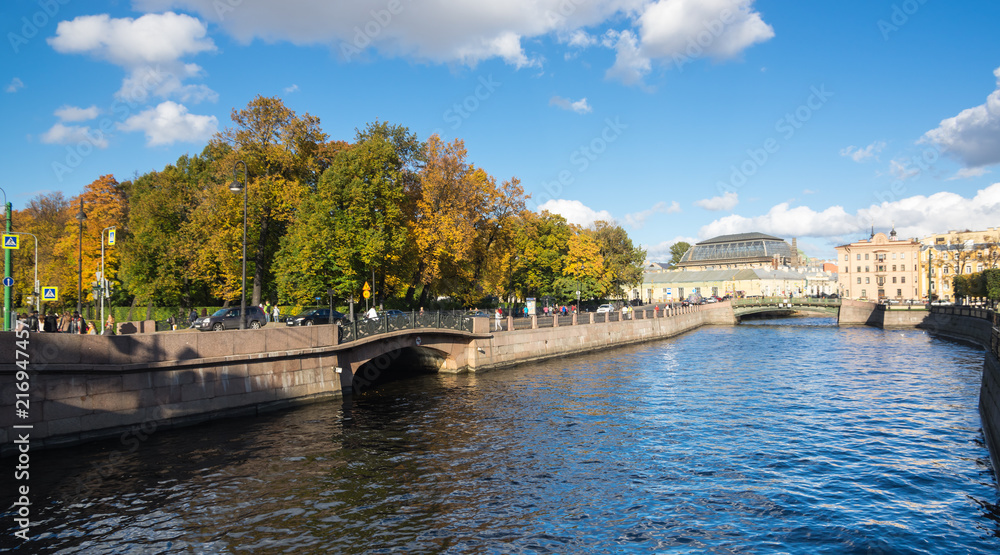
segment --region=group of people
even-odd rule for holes
[[[29,313],[14,314],[15,322],[14,330],[18,331],[27,330],[31,332],[60,333],[87,334],[96,335],[98,332],[95,326],[90,323],[77,312],[64,312],[61,316],[52,311],[40,317],[38,310],[34,310]],[[114,334],[114,318],[109,315],[102,334]]]

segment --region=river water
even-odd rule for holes
[[[32,459],[33,538],[25,544],[12,536],[10,512],[4,515],[0,545],[27,553],[797,553],[1000,553],[999,495],[983,440],[977,408],[983,352],[920,332],[836,327],[830,319],[806,318],[703,328],[674,339],[477,375],[429,376],[388,384],[359,395],[267,415],[178,430],[157,430],[138,445],[114,441],[36,453]]]

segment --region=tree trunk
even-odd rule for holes
[[[129,308],[129,311],[127,316],[126,321],[133,321],[133,312],[135,307],[136,307],[138,299],[137,296],[134,296],[131,304]]]
[[[267,234],[271,219],[268,210],[262,219],[257,249],[254,259],[255,264],[253,280],[252,297],[248,301],[248,305],[256,306],[261,304],[262,289],[262,285],[264,278],[265,267],[264,263],[265,255],[265,249],[267,242]]]
[[[153,304],[152,300],[150,300],[147,305],[146,318],[144,319],[148,320],[152,320],[153,318]]]

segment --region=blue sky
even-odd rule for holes
[[[312,0],[148,0],[93,2],[14,0],[0,6],[5,36],[0,114],[5,125],[0,184],[17,210],[37,194],[59,190],[71,197],[103,173],[124,180],[201,151],[213,133],[230,125],[230,113],[258,95],[279,96],[296,112],[316,115],[331,138],[351,140],[355,129],[377,119],[406,125],[423,139],[433,133],[464,140],[471,160],[500,179],[519,177],[535,209],[550,209],[580,224],[614,218],[659,261],[676,239],[694,241],[725,233],[759,231],[797,240],[810,257],[833,257],[833,245],[865,237],[871,224],[883,230],[894,224],[904,238],[953,229],[994,227],[1000,223],[1000,187],[994,170],[1000,162],[1000,4],[994,2],[890,1],[792,2],[741,0],[355,0],[347,3]]]

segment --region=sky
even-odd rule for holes
[[[885,0],[844,1],[710,0],[138,0],[130,1],[10,0],[0,6],[4,34],[2,75],[0,187],[17,210],[35,196],[61,190],[69,198],[101,175],[112,174],[121,182],[200,152],[214,134],[232,125],[230,115],[258,95],[280,97],[292,110],[317,116],[330,139],[352,140],[357,129],[377,120],[404,125],[424,140],[435,132],[446,140],[463,139],[471,162],[502,180],[519,178],[533,210],[555,212],[582,226],[601,219],[620,223],[651,261],[666,261],[674,241],[695,242],[723,234],[757,231],[792,240],[811,257],[833,258],[833,247],[894,227],[905,238],[958,229],[983,229],[1000,225],[1000,3],[991,1]]]

